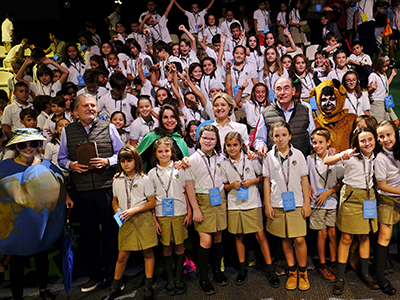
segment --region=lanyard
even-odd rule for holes
[[[152,117],[151,116],[151,120],[148,122],[142,118],[144,121],[145,125],[149,128],[149,132],[152,131],[155,123]]]
[[[195,21],[195,25],[199,25],[198,24],[199,13],[193,13],[193,14]]]
[[[161,36],[162,29],[159,23],[157,23],[157,25],[153,26],[154,29],[158,35],[159,38],[155,40],[157,40],[157,41],[162,39],[162,34]],[[156,27],[157,26],[159,27],[159,32]]]
[[[243,66],[241,70],[237,70],[234,66],[233,68],[235,77],[236,86],[238,86],[238,84],[240,77],[241,73],[244,69],[245,68],[245,64],[243,64]]]
[[[268,14],[265,10],[261,10],[262,13],[264,17],[265,23],[265,25],[268,25]]]
[[[131,178],[127,177],[127,175],[126,174],[124,179],[125,183],[125,188],[127,196],[127,207],[128,209],[131,208],[131,194],[132,188],[135,182],[135,179],[136,175],[132,175],[134,176]]]
[[[314,166],[316,171],[319,176],[324,182],[324,188],[325,190],[328,181],[329,171],[329,165],[327,165],[326,170],[326,174],[325,179],[320,172],[318,170],[317,166],[317,162],[316,160],[317,154],[315,154],[314,159]],[[328,151],[328,155],[329,157],[329,153]]]
[[[359,98],[356,97],[356,102],[357,100],[356,104],[356,107],[354,106],[352,102],[350,97],[348,97],[349,102],[353,108],[356,114],[359,114],[357,113],[358,111],[358,107],[360,104]]]
[[[260,70],[259,65],[260,65],[258,60],[259,56],[257,55],[255,51],[252,52],[256,63],[256,69],[257,67],[256,71],[258,72]]]
[[[398,163],[396,161],[393,156],[388,153],[384,150],[381,152],[389,159],[392,164],[393,165],[397,168],[395,169],[399,169]]]
[[[170,188],[172,180],[174,169],[174,167],[171,168],[171,172],[169,178],[168,186],[165,186],[165,185],[160,176],[159,175],[158,171],[158,167],[156,167],[156,173],[157,177],[163,188],[166,194],[166,198],[168,198],[168,192]]]
[[[337,76],[337,78],[340,82],[341,80],[338,74],[337,67],[335,67],[335,72]],[[346,69],[344,73],[348,71],[347,66]]]
[[[287,161],[287,174],[285,174],[282,160],[279,153],[277,153],[278,155],[277,159],[278,159],[282,173],[284,177],[287,192],[289,191],[288,187],[289,183],[290,169],[290,148],[289,151]]]
[[[79,74],[80,76],[81,74],[82,65],[80,61],[79,59],[77,63],[79,63],[79,67],[77,69],[77,64],[71,60],[70,59],[71,65]]]
[[[245,162],[246,158],[243,154],[243,162],[242,169],[242,173],[239,173],[238,169],[236,167],[232,161],[230,158],[229,161],[232,167],[237,173],[240,177],[242,181],[244,180],[244,176]]]
[[[212,36],[213,37],[217,34],[218,30],[218,27],[215,26],[215,33],[213,34],[210,27],[208,27],[208,30]]]
[[[203,155],[201,156],[205,164],[206,164],[207,170],[212,181],[214,189],[215,187],[215,181],[217,168],[216,163],[216,154],[215,157],[214,174],[214,176],[212,176],[209,164],[206,160]]]
[[[370,175],[372,163],[371,159],[369,160],[368,173],[366,173],[365,162],[365,158],[363,158],[363,169],[366,183],[366,187],[368,194],[368,200],[370,200],[370,192],[369,185],[370,179],[371,173]]]
[[[307,76],[309,76],[309,75],[308,71],[305,77],[301,77],[296,74],[296,75],[300,80],[303,87],[304,85],[305,90],[310,91],[313,85],[312,82],[312,80],[310,80],[310,84],[307,83]],[[311,87],[310,89],[310,85],[311,83]]]
[[[43,94],[43,95],[47,95],[45,92],[44,87],[42,83],[40,83]],[[53,83],[52,82],[50,87],[48,96],[51,96]]]
[[[269,70],[268,78],[269,80],[268,86],[269,84],[269,90],[273,90],[272,81],[273,77],[275,73],[276,72],[272,72]]]
[[[361,1],[357,3],[358,5],[358,9],[362,11],[362,13],[363,15],[365,11],[365,7],[367,3],[366,4],[366,0],[364,1],[364,5],[361,5]]]
[[[384,81],[385,80],[383,80],[381,75],[376,73],[379,77],[386,91],[386,94],[389,94],[389,87],[387,79],[386,81],[386,86]]]

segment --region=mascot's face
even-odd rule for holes
[[[321,97],[321,107],[324,112],[328,114],[332,113],[335,110],[336,106],[336,97],[333,93],[333,95],[326,95],[322,94]]]

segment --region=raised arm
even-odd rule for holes
[[[335,155],[329,156],[324,160],[324,164],[327,165],[334,165],[341,160],[348,160],[352,157],[359,155],[359,153],[355,153],[356,149],[347,149],[349,150],[342,151],[342,152]]]
[[[167,8],[164,14],[164,15],[167,20],[170,11],[172,7],[175,2],[175,0],[171,0],[170,3]]]
[[[209,10],[212,6],[215,0],[211,0],[210,4],[204,9],[208,12]]]
[[[227,61],[226,63],[225,70],[226,74],[225,83],[225,92],[230,96],[233,98],[232,80],[231,73],[232,62],[231,61]],[[235,101],[236,103],[236,98]]]
[[[197,49],[196,40],[194,36],[188,31],[184,25],[181,25],[177,28],[187,34],[191,41],[191,44],[192,50],[196,51]]]
[[[172,63],[171,62],[168,66],[170,70],[173,75],[171,87],[176,99],[179,101],[179,107],[182,109],[184,107],[184,103],[179,90],[178,76],[177,73],[176,65]]]
[[[290,43],[290,47],[287,48],[287,52],[289,53],[291,52],[295,52],[297,49],[297,47],[291,35],[291,34],[287,28],[286,27],[283,31],[283,32],[288,38]]]
[[[179,10],[181,10],[185,15],[186,12],[185,8],[184,10],[175,0],[175,4]]]
[[[16,76],[16,80],[19,82],[24,82],[29,88],[29,82],[24,79],[23,79],[25,71],[28,65],[32,63],[35,60],[31,57],[28,57],[23,64],[18,72]]]
[[[159,81],[158,80],[159,76],[158,75],[160,69],[160,65],[159,62],[151,67],[153,71],[151,75],[151,82],[152,86],[159,87],[160,85]]]
[[[224,49],[226,38],[225,34],[223,33],[221,33],[220,42],[220,46],[217,59],[217,65],[219,66],[223,66],[223,61]]]
[[[44,57],[42,60],[43,63],[47,65],[47,64],[51,64],[52,65],[58,69],[62,72],[62,75],[59,80],[62,85],[66,80],[68,76],[69,72],[68,69],[65,68],[60,65],[54,61],[49,59],[48,57]]]
[[[187,74],[184,75],[180,73],[178,75],[181,79],[192,91],[199,99],[203,107],[205,108],[207,101],[207,100],[203,94],[197,87],[189,78]]]

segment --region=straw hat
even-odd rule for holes
[[[47,139],[44,136],[40,135],[37,129],[31,128],[20,128],[13,130],[14,135],[11,139],[7,144],[7,148],[8,146],[22,142],[38,140],[39,141],[43,141]]]

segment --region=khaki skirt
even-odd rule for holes
[[[390,120],[394,121],[398,119],[396,114],[395,113],[392,108],[387,110],[385,106],[385,101],[375,100],[370,105],[370,115],[375,117],[379,123],[384,120]]]
[[[290,26],[290,32],[292,37],[295,44],[300,44],[304,43],[303,33],[301,32],[297,26]]]
[[[280,26],[278,28],[278,39],[281,43],[286,42],[288,41],[287,35],[286,37],[283,33],[284,28]]]
[[[283,238],[294,238],[298,237],[305,236],[307,231],[306,219],[302,217],[301,210],[303,208],[299,207],[294,210],[286,211],[282,208],[274,208],[274,212],[275,216],[273,220],[268,218],[267,220],[266,227],[267,231],[276,236]]]
[[[263,224],[262,207],[248,210],[228,210],[228,231],[233,234],[242,234],[255,233],[263,230]]]
[[[377,219],[364,219],[363,212],[363,201],[368,199],[368,194],[367,190],[352,187],[348,185],[344,184],[341,190],[340,195],[340,204],[337,215],[336,223],[338,227],[342,232],[350,234],[367,234],[371,231],[376,232],[378,228],[377,225]],[[375,199],[375,192],[372,187],[370,190],[370,198],[371,200]]]
[[[159,222],[161,229],[161,235],[160,240],[163,245],[168,246],[172,243],[172,244],[179,245],[184,243],[184,240],[188,238],[188,233],[186,228],[183,224],[186,215],[181,216],[173,216],[157,217],[157,221]]]
[[[400,222],[400,197],[395,197],[378,194],[377,195],[378,204],[377,211],[378,222],[387,225],[394,225]],[[396,201],[392,200],[394,199],[398,201]]]
[[[227,228],[226,205],[225,191],[222,191],[221,194],[222,204],[215,206],[211,206],[209,194],[198,194],[196,195],[199,207],[203,215],[203,222],[194,222],[195,229],[199,232],[212,233],[218,232],[223,230]]]
[[[118,241],[118,247],[119,251],[136,251],[148,249],[153,247],[158,244],[156,229],[151,211],[144,211],[146,212],[139,213],[133,216],[129,219],[123,223],[119,230]]]

